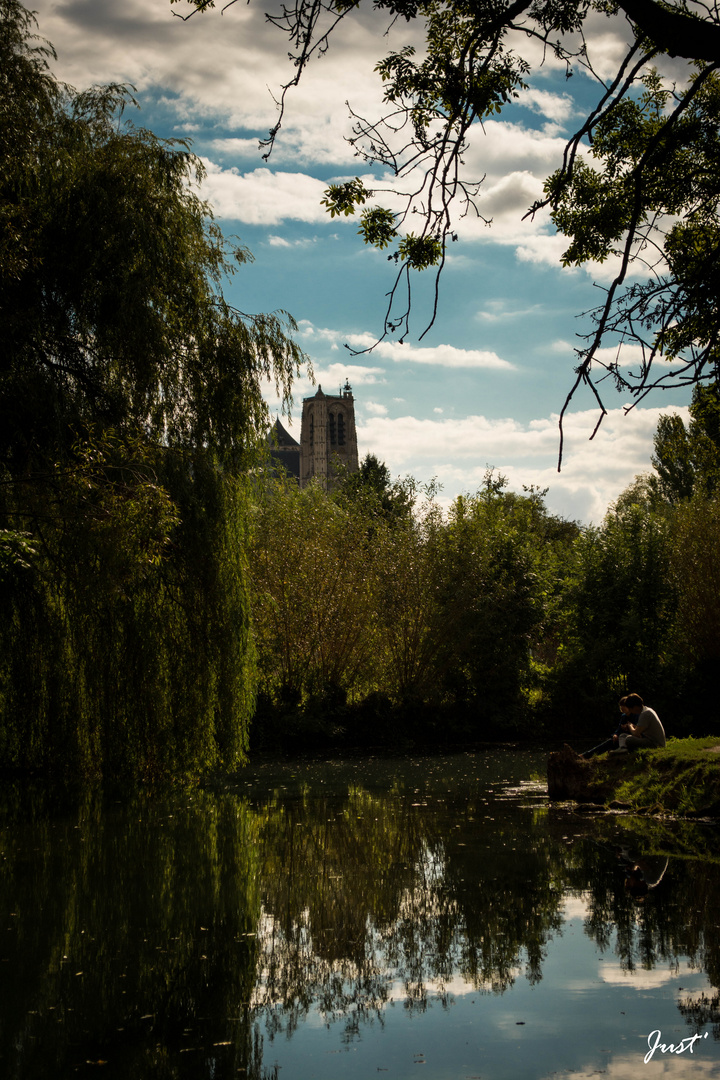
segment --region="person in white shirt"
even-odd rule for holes
[[[654,748],[665,747],[666,739],[664,728],[656,712],[652,709],[644,705],[642,698],[637,694],[632,693],[626,696],[625,703],[629,713],[628,719],[622,726],[628,733],[625,745],[628,750],[646,747]]]

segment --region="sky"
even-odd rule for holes
[[[292,416],[283,417],[271,386],[266,391],[267,404],[299,441],[302,400],[320,386],[334,394],[348,378],[355,397],[359,454],[375,453],[395,476],[410,474],[422,483],[436,479],[442,503],[479,488],[489,467],[506,476],[513,491],[531,485],[547,488],[550,511],[586,523],[599,523],[610,504],[637,474],[651,470],[652,436],[662,411],[687,413],[688,393],[665,392],[628,411],[629,399],[604,386],[608,414],[591,442],[598,412],[590,392],[577,394],[566,417],[563,466],[558,474],[558,416],[573,381],[574,349],[591,324],[582,314],[597,305],[614,267],[562,268],[558,260],[565,246],[545,216],[524,222],[523,216],[561,160],[563,146],[596,93],[582,73],[570,80],[549,60],[539,66],[522,100],[476,130],[464,158],[468,176],[484,176],[479,209],[492,223],[463,219],[441,280],[438,316],[432,329],[420,340],[432,309],[432,279],[415,284],[411,332],[404,344],[387,340],[366,352],[380,337],[393,270],[385,254],[363,246],[353,217],[331,219],[320,204],[327,184],[359,176],[376,189],[383,186],[345,140],[352,132],[347,101],[360,116],[380,116],[383,87],[373,65],[389,51],[410,40],[414,31],[402,21],[387,36],[371,9],[338,29],[326,54],[311,63],[288,98],[282,130],[267,162],[257,144],[275,123],[279,88],[293,76],[285,35],[264,18],[276,0],[253,0],[182,20],[189,7],[164,0],[35,0],[39,33],[56,47],[55,74],[79,89],[95,83],[132,83],[141,111],[131,119],[163,136],[188,139],[207,170],[202,190],[225,234],[239,239],[255,256],[225,286],[228,300],[242,312],[287,311],[298,322],[297,339],[312,362],[315,384],[305,370],[295,384]],[[622,41],[608,33],[606,21],[592,15],[594,61],[602,75],[622,50]]]

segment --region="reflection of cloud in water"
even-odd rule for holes
[[[563,916],[566,921],[577,919],[584,919],[588,917],[590,908],[588,893],[584,893],[580,895],[566,895],[563,902]]]
[[[634,989],[652,989],[682,977],[682,973],[675,968],[657,968],[650,970],[636,968],[632,971],[626,970],[618,963],[602,963],[600,967],[599,974],[602,981],[608,984],[630,986]],[[686,969],[686,974],[698,974],[698,972],[691,969]]]
[[[689,1051],[680,1056],[672,1055],[658,1058],[656,1054],[647,1067],[643,1063],[643,1057],[647,1048],[641,1039],[637,1052],[611,1058],[602,1072],[603,1080],[638,1080],[638,1076],[648,1076],[655,1080],[667,1077],[676,1080],[714,1078],[718,1076],[717,1045],[707,1046],[709,1052],[703,1061],[696,1049],[691,1058]],[[594,1066],[590,1066],[585,1070],[572,1070],[573,1080],[596,1080],[599,1070]]]
[[[434,979],[427,979],[423,982],[428,999],[446,998],[450,996],[457,997],[487,993],[491,993],[496,989],[489,979],[475,986],[458,973],[444,980]],[[389,1001],[403,1002],[407,1001],[407,984],[396,979],[391,988],[389,997]],[[522,977],[523,968],[519,966],[510,970],[509,975],[513,980]]]

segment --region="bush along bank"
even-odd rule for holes
[[[548,790],[551,801],[574,801],[584,803],[598,803],[639,813],[648,814],[720,818],[720,744],[715,737],[670,739],[664,749],[643,750],[621,755],[603,755],[586,761],[568,746],[561,751],[551,754],[548,760]]]

